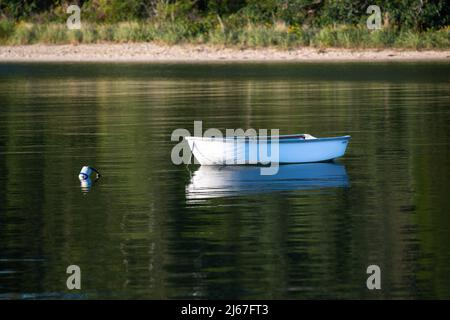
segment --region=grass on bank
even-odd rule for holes
[[[204,28],[194,25],[166,22],[160,23],[138,22],[125,22],[113,24],[101,24],[83,23],[81,30],[69,30],[63,23],[47,23],[41,24],[22,22],[17,23],[6,20],[0,20],[0,45],[13,45],[43,43],[50,44],[63,44],[115,42],[119,43],[136,42],[154,42],[170,44],[186,43],[249,47],[267,47],[290,48],[302,46],[350,48],[394,48],[417,49],[442,49],[450,47],[450,27],[418,33],[410,30],[386,29],[371,31],[365,27],[344,25],[319,28],[304,28],[297,26],[288,26],[282,23],[266,24],[248,24],[239,28],[227,28],[221,23],[209,28]]]

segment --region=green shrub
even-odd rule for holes
[[[85,43],[95,43],[99,41],[99,37],[98,28],[94,25],[95,24],[83,23],[81,27],[82,37],[82,42]]]
[[[371,31],[368,40],[368,46],[374,48],[381,48],[392,47],[394,44],[396,40],[397,33],[395,31],[388,29],[382,29],[380,30],[375,30]]]
[[[379,30],[369,30],[363,25],[343,25],[320,27],[304,27],[296,24],[288,25],[282,21],[262,23],[243,22],[235,19],[235,17],[223,19],[218,16],[211,15],[203,19],[191,21],[187,17],[164,21],[160,20],[123,22],[111,24],[107,23],[97,24],[82,21],[81,30],[69,30],[65,23],[53,23],[36,24],[25,22],[15,23],[9,20],[0,20],[0,44],[31,44],[39,42],[55,44],[71,43],[126,42],[138,42],[153,41],[166,44],[187,43],[201,43],[226,46],[255,47],[276,47],[285,49],[304,46],[350,48],[389,48],[393,47],[411,49],[445,49],[450,47],[450,27],[437,30],[432,29],[421,32],[410,30],[401,30],[397,28],[387,28]]]
[[[4,20],[0,20],[0,43],[6,43],[7,41],[14,33],[15,26],[14,22],[10,21],[6,19],[2,19]]]
[[[65,24],[49,24],[47,25],[42,27],[42,31],[38,32],[37,36],[40,42],[55,44],[62,43],[66,43],[69,39],[66,31],[70,31]]]
[[[437,31],[429,30],[421,34],[420,41],[420,47],[426,49],[440,49],[449,48],[450,46],[450,27],[448,27]]]
[[[38,40],[39,32],[40,34],[39,27],[33,24],[29,23],[22,23],[24,22],[17,24],[13,35],[10,41],[13,44],[30,44],[34,43]]]
[[[114,25],[106,24],[99,24],[101,25],[97,25],[96,29],[98,35],[97,42],[101,41],[105,42],[110,42],[114,40]]]
[[[84,41],[84,32],[81,30],[68,30],[67,33],[67,38],[70,43],[83,43]]]
[[[420,48],[420,37],[418,33],[409,30],[407,31],[401,31],[397,37],[394,46],[400,48],[416,49]]]
[[[335,45],[337,41],[336,36],[336,31],[331,27],[326,27],[322,29],[321,29],[313,36],[312,40],[312,44],[317,47],[331,47]]]

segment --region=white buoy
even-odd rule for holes
[[[92,184],[91,176],[95,171],[96,175],[96,178],[94,182],[100,177],[100,174],[98,170],[92,167],[88,166],[83,166],[78,176],[79,179],[81,183],[81,187],[83,194],[88,193]]]
[[[98,170],[92,167],[88,166],[83,166],[78,176],[80,181],[86,180],[90,178],[93,172],[94,172],[97,174],[96,178],[100,178],[100,174]]]
[[[91,174],[92,174],[92,169],[88,166],[83,166],[78,176],[80,181],[88,180],[89,179]]]

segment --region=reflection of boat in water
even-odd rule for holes
[[[281,165],[277,174],[273,175],[261,175],[259,166],[202,166],[194,172],[189,185],[186,188],[186,198],[189,200],[204,199],[220,197],[245,195],[257,193],[271,192],[287,190],[301,190],[340,187],[348,186],[348,177],[344,166],[340,164],[329,162],[331,163],[315,163],[301,164]]]
[[[81,183],[80,187],[83,194],[87,194],[90,190],[92,185],[92,182],[90,178],[88,178],[80,181]]]

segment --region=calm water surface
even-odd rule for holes
[[[450,63],[397,63],[341,64],[156,64],[0,64],[0,298],[364,298],[450,298]],[[278,177],[260,180],[252,168],[228,169],[175,166],[170,161],[172,131],[177,128],[193,129],[193,120],[203,120],[203,128],[279,128],[282,134],[306,132],[320,137],[348,134],[353,135],[346,156],[335,163],[306,166],[283,166]],[[85,193],[76,176],[84,163],[99,167],[104,176]],[[66,289],[66,267],[73,264],[80,265],[82,272],[82,290],[75,293]],[[382,291],[369,291],[366,287],[366,267],[373,263],[382,269]]]

